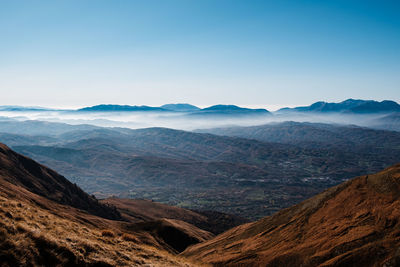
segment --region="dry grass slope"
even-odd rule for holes
[[[146,229],[130,222],[106,219],[109,211],[112,217],[118,213],[115,208],[111,208],[98,202],[86,194],[79,188],[70,184],[63,177],[41,165],[12,151],[5,146],[0,144],[0,266],[7,266],[11,267],[20,266],[198,266],[196,263],[176,255],[176,251],[165,241],[161,235],[148,225]],[[200,239],[202,231],[191,225],[178,221],[170,226],[170,231],[183,232],[196,235]],[[85,207],[92,204],[96,207],[82,210],[76,207]],[[45,192],[49,192],[48,199]],[[106,215],[101,217],[96,215]]]
[[[281,211],[272,216],[267,217],[256,222],[243,225],[228,231],[206,242],[192,246],[185,250],[182,255],[218,266],[387,266],[400,266],[400,163],[377,174],[358,177],[326,191],[293,207]]]
[[[149,240],[130,234],[119,232],[114,233],[115,230],[104,229],[63,218],[46,210],[30,204],[12,200],[1,196],[0,201],[0,258],[1,266],[100,266],[192,266],[196,264],[156,247],[152,244],[150,236]]]

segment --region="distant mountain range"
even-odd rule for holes
[[[353,113],[357,114],[380,113],[387,113],[400,112],[400,105],[394,101],[388,100],[380,101],[382,102],[371,100],[364,100],[348,99],[338,103],[321,101],[316,102],[309,106],[303,106],[292,108],[283,108],[274,113],[301,112],[326,113]],[[245,108],[234,105],[215,105],[202,109],[190,104],[167,104],[160,107],[142,106],[114,105],[105,105],[103,104],[90,107],[86,107],[78,110],[79,111],[163,111],[186,112],[197,114],[214,113],[227,113],[231,114],[250,113],[262,113],[266,114],[271,112],[265,109],[257,109]]]
[[[383,113],[400,112],[400,105],[393,101],[385,100],[380,102],[372,100],[362,100],[348,99],[344,101],[339,103],[332,103],[320,101],[313,104],[309,106],[298,107],[292,108],[284,108],[279,110],[278,113],[287,112],[305,112],[328,113],[332,113],[339,112],[363,114],[372,113]]]
[[[232,105],[216,105],[201,109],[193,105],[187,104],[167,104],[160,107],[142,106],[116,105],[107,105],[103,104],[90,107],[86,107],[76,111],[83,112],[114,112],[139,111],[144,112],[148,111],[165,112],[183,112],[197,115],[220,114],[252,114],[256,113],[269,114],[270,112],[265,109],[257,109],[243,108],[238,106]]]
[[[177,104],[167,104],[157,107],[143,105],[139,106],[107,104],[102,104],[83,108],[75,110],[57,110],[61,111],[94,112],[133,112],[137,111],[142,112],[180,112],[194,114],[229,114],[233,115],[244,114],[271,114],[267,109],[256,109],[240,107],[235,105],[224,105],[220,104],[204,108],[200,108],[191,104],[183,103],[179,103]],[[273,113],[277,114],[298,112],[305,113],[343,113],[360,114],[383,113],[387,113],[400,112],[400,106],[397,102],[389,100],[380,101],[348,99],[338,103],[321,101],[316,102],[309,106],[303,106],[291,108],[283,108]],[[55,109],[44,108],[40,107],[6,106],[0,106],[0,111],[54,111]]]
[[[394,101],[386,100],[380,102],[372,100],[362,100],[348,99],[338,103],[332,103],[320,101],[308,106],[304,106],[292,108],[283,108],[274,113],[280,114],[285,113],[301,112],[304,113],[343,113],[362,114],[379,113],[387,113],[400,112],[400,105]],[[77,110],[80,111],[93,111],[91,112],[104,111],[163,111],[186,112],[194,114],[230,114],[234,115],[241,114],[269,114],[270,112],[265,109],[257,109],[245,108],[233,105],[216,105],[201,109],[195,106],[188,104],[167,104],[160,107],[140,106],[114,105],[98,105]]]
[[[41,107],[32,107],[18,106],[14,106],[7,105],[3,106],[0,106],[0,111],[49,111],[53,110],[53,109]]]
[[[159,107],[141,106],[118,105],[103,104],[99,105],[98,105],[90,107],[86,107],[78,110],[79,111],[98,112],[121,111],[123,112],[128,111],[165,111],[165,109]]]
[[[201,112],[195,113],[196,114],[204,115],[207,114],[219,114],[232,115],[251,114],[270,115],[269,111],[265,109],[256,109],[244,108],[233,105],[215,105],[210,107],[202,109]]]

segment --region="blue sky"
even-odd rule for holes
[[[85,1],[4,1],[0,2],[0,91],[2,95],[0,105],[33,105],[71,107],[108,103],[157,105],[174,102],[187,102],[202,106],[220,103],[270,107],[308,104],[318,100],[339,101],[349,98],[400,100],[400,1],[291,1],[207,0]]]

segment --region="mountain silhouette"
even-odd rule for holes
[[[292,108],[284,108],[279,110],[278,113],[289,112],[306,112],[327,113],[331,113],[340,112],[360,114],[377,113],[381,113],[400,112],[400,105],[394,101],[386,100],[380,102],[372,100],[362,100],[348,99],[339,103],[332,103],[320,101],[313,104],[309,106],[298,107]]]
[[[78,109],[78,111],[83,112],[81,111],[92,112],[107,112],[116,111],[114,112],[121,111],[165,111],[165,109],[159,107],[141,106],[118,105],[105,104],[100,104],[102,105],[97,105],[95,106]]]
[[[161,106],[161,108],[168,110],[175,111],[182,111],[186,112],[191,111],[197,111],[201,109],[193,105],[184,103],[180,103],[178,104],[166,104]]]

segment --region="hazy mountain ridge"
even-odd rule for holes
[[[28,136],[26,135],[44,136],[51,137],[59,135],[70,131],[87,130],[91,130],[101,128],[96,126],[85,124],[74,125],[63,123],[53,122],[34,120],[25,120],[21,121],[15,120],[9,121],[0,121],[0,133],[9,133]]]
[[[195,111],[200,110],[200,108],[196,106],[189,104],[183,103],[179,103],[181,104],[166,104],[161,106],[161,108],[168,110],[175,111]]]
[[[110,112],[121,111],[166,111],[166,109],[160,108],[159,107],[141,106],[120,105],[102,104],[101,105],[97,105],[95,106],[82,108],[77,110],[79,112],[107,112],[112,111]]]
[[[369,147],[374,146],[378,143],[380,147],[400,147],[400,136],[398,132],[386,131],[378,131],[373,129],[351,125],[341,125],[317,123],[281,122],[283,123],[273,123],[264,125],[245,127],[235,127],[204,129],[198,130],[195,132],[215,134],[225,136],[238,137],[252,139],[264,142],[273,142],[308,147],[328,146],[341,147]]]
[[[397,118],[399,113],[398,103],[389,100],[380,102],[371,100],[357,100],[349,99],[339,103],[318,102],[306,107],[287,108],[272,112],[262,108],[248,108],[231,105],[216,105],[204,108],[199,108],[189,104],[167,104],[159,107],[143,106],[117,105],[104,104],[80,109],[33,109],[29,107],[0,107],[0,121],[9,122],[33,120],[38,120],[72,124],[88,124],[103,127],[121,127],[134,129],[156,127],[161,127],[185,130],[203,129],[220,127],[261,125],[269,123],[289,121],[342,124],[353,124],[365,127],[400,131],[400,122]],[[38,125],[32,125],[33,129],[37,129]]]
[[[362,100],[348,99],[338,103],[332,103],[320,101],[313,104],[309,106],[298,107],[292,108],[284,108],[277,111],[280,112],[320,112],[325,113],[334,112],[357,113],[365,114],[370,113],[383,113],[400,112],[400,105],[394,101],[388,100],[380,101],[382,102],[371,100]]]
[[[87,107],[76,110],[78,112],[133,112],[137,111],[144,112],[150,112],[154,111],[165,112],[176,112],[187,113],[190,115],[209,115],[213,114],[220,115],[224,114],[228,115],[230,114],[234,115],[247,114],[256,114],[260,113],[269,114],[269,112],[265,109],[257,109],[245,108],[234,105],[215,105],[202,109],[190,104],[165,104],[160,107],[142,106],[116,105],[104,104],[94,106],[90,107]]]
[[[366,113],[385,113],[400,112],[400,106],[397,102],[390,100],[377,101],[373,100],[350,99],[352,98],[339,102],[329,102],[319,101],[307,106],[302,106],[291,108],[282,108],[277,111],[277,113],[288,112],[318,112],[327,113],[331,112]],[[247,111],[262,112],[269,112],[265,109],[261,108],[256,109],[240,107],[235,105],[219,104],[210,106],[205,108],[201,108],[187,103],[180,103],[176,104],[166,104],[158,107],[142,105],[129,105],[107,104],[103,104],[77,109],[74,111],[90,111],[94,112],[105,111],[103,112],[112,111],[164,111],[187,112],[191,112],[232,111],[230,112],[238,111],[249,112]],[[10,106],[0,106],[0,110],[7,111],[73,111],[75,110],[57,109],[38,107]]]

